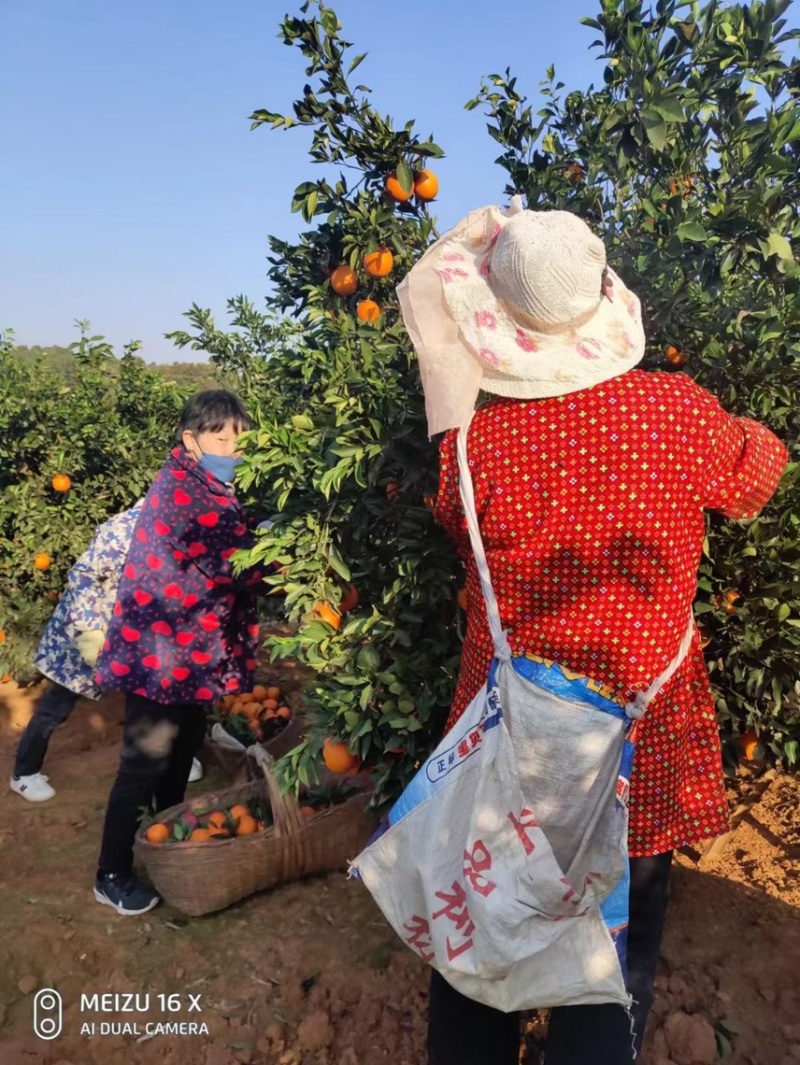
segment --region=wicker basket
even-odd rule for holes
[[[313,874],[341,869],[364,848],[376,826],[377,817],[366,808],[370,797],[362,793],[308,818],[302,816],[292,795],[282,794],[272,770],[273,759],[261,748],[249,748],[263,773],[263,779],[208,794],[160,813],[159,820],[169,822],[187,812],[195,812],[213,807],[227,807],[257,795],[268,795],[275,825],[257,834],[209,842],[153,844],[144,839],[144,827],[138,831],[135,846],[157,891],[169,904],[189,916],[199,916],[225,908],[258,891]]]

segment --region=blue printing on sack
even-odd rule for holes
[[[630,872],[628,867],[620,880],[613,890],[600,906],[600,913],[608,930],[615,947],[623,978],[627,979],[627,948],[629,917]]]
[[[429,798],[452,772],[460,768],[475,754],[481,750],[483,734],[498,725],[503,715],[496,680],[498,663],[495,658],[491,664],[487,680],[488,691],[484,716],[478,725],[465,729],[446,751],[428,757],[388,813],[385,822],[376,831],[373,842],[389,827],[396,823]],[[592,682],[583,677],[570,679],[556,666],[551,666],[521,657],[512,659],[513,668],[524,678],[565,699],[586,705],[618,717],[624,717],[624,711],[620,706],[589,687]],[[628,768],[626,780],[631,776]]]
[[[578,676],[553,662],[533,658],[529,656],[522,656],[511,659],[515,672],[523,678],[549,692],[568,701],[581,703],[620,718],[625,718],[624,706],[610,698],[610,689],[584,676]]]

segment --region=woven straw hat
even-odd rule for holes
[[[490,206],[474,212],[432,245],[397,288],[403,317],[419,358],[430,436],[463,423],[472,412],[480,390],[506,397],[530,399],[557,396],[585,389],[620,375],[638,364],[644,355],[645,340],[639,301],[607,265],[605,247],[584,221],[567,211],[524,211],[517,196],[506,212]]]

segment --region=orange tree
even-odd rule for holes
[[[242,392],[256,419],[239,485],[281,520],[253,551],[253,561],[277,562],[282,569],[270,579],[287,615],[299,624],[296,635],[270,640],[273,655],[295,655],[318,674],[307,695],[312,722],[309,738],[286,767],[291,779],[308,780],[319,766],[324,739],[342,740],[358,758],[375,766],[380,787],[394,786],[407,774],[442,722],[452,691],[458,649],[454,554],[424,500],[437,490],[436,449],[427,439],[421,390],[413,352],[399,318],[395,286],[435,232],[427,203],[436,181],[419,176],[441,149],[414,133],[413,123],[398,128],[372,108],[367,87],[352,84],[352,75],[364,56],[353,57],[333,11],[321,4],[305,4],[299,17],[287,17],[282,24],[283,41],[303,53],[308,83],[288,116],[261,109],[252,116],[253,126],[303,127],[311,133],[311,158],[321,166],[320,176],[297,187],[292,206],[310,226],[295,243],[271,239],[272,312],[291,312],[301,323],[294,331],[257,312],[244,301],[233,306],[237,333],[220,334],[205,312],[189,312],[194,335],[181,334],[181,342],[205,347],[222,370],[236,370]]]
[[[25,362],[15,355],[10,336],[0,336],[0,633],[0,676],[9,675],[23,682],[33,678],[32,656],[45,623],[63,589],[69,569],[91,539],[98,524],[134,503],[145,491],[169,448],[185,392],[165,382],[160,372],[147,369],[135,353],[139,344],[130,344],[120,360],[100,337],[88,337],[85,326],[81,340],[72,346],[76,366],[71,384],[44,360]]]
[[[532,208],[564,208],[587,216],[603,236],[613,264],[641,295],[646,313],[649,368],[690,372],[736,413],[765,421],[791,447],[793,462],[773,503],[756,521],[735,523],[711,517],[696,610],[708,641],[707,651],[720,719],[728,738],[754,728],[773,752],[796,764],[800,734],[798,659],[800,652],[800,485],[797,463],[800,380],[800,271],[795,256],[799,231],[800,63],[783,58],[800,34],[786,31],[783,17],[790,0],[724,5],[659,0],[652,10],[640,0],[601,0],[599,16],[582,20],[595,34],[602,67],[602,88],[567,92],[551,69],[542,87],[542,105],[535,113],[509,72],[489,77],[468,107],[486,107],[490,132],[503,148],[498,162],[508,173],[507,193],[522,192]]]

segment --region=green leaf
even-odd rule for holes
[[[338,19],[335,13],[332,9],[328,8],[323,10],[320,17],[320,21],[325,32],[330,37],[335,36],[339,28],[339,24]]]
[[[396,169],[396,173],[399,184],[405,193],[410,194],[413,190],[413,173],[411,169],[404,160],[400,160]]]
[[[694,222],[683,222],[677,228],[676,233],[679,239],[697,242],[707,241],[708,235],[706,230],[700,223]]]
[[[793,254],[792,247],[787,239],[777,232],[774,231],[769,234],[767,241],[768,251],[768,255],[774,255],[781,259],[793,259]]]
[[[368,53],[362,53],[355,57],[350,64],[348,68],[348,76],[353,73],[366,57]]]
[[[642,113],[642,119],[647,137],[651,145],[658,151],[663,150],[666,145],[668,130],[667,124],[662,117],[657,111],[646,108]]]

